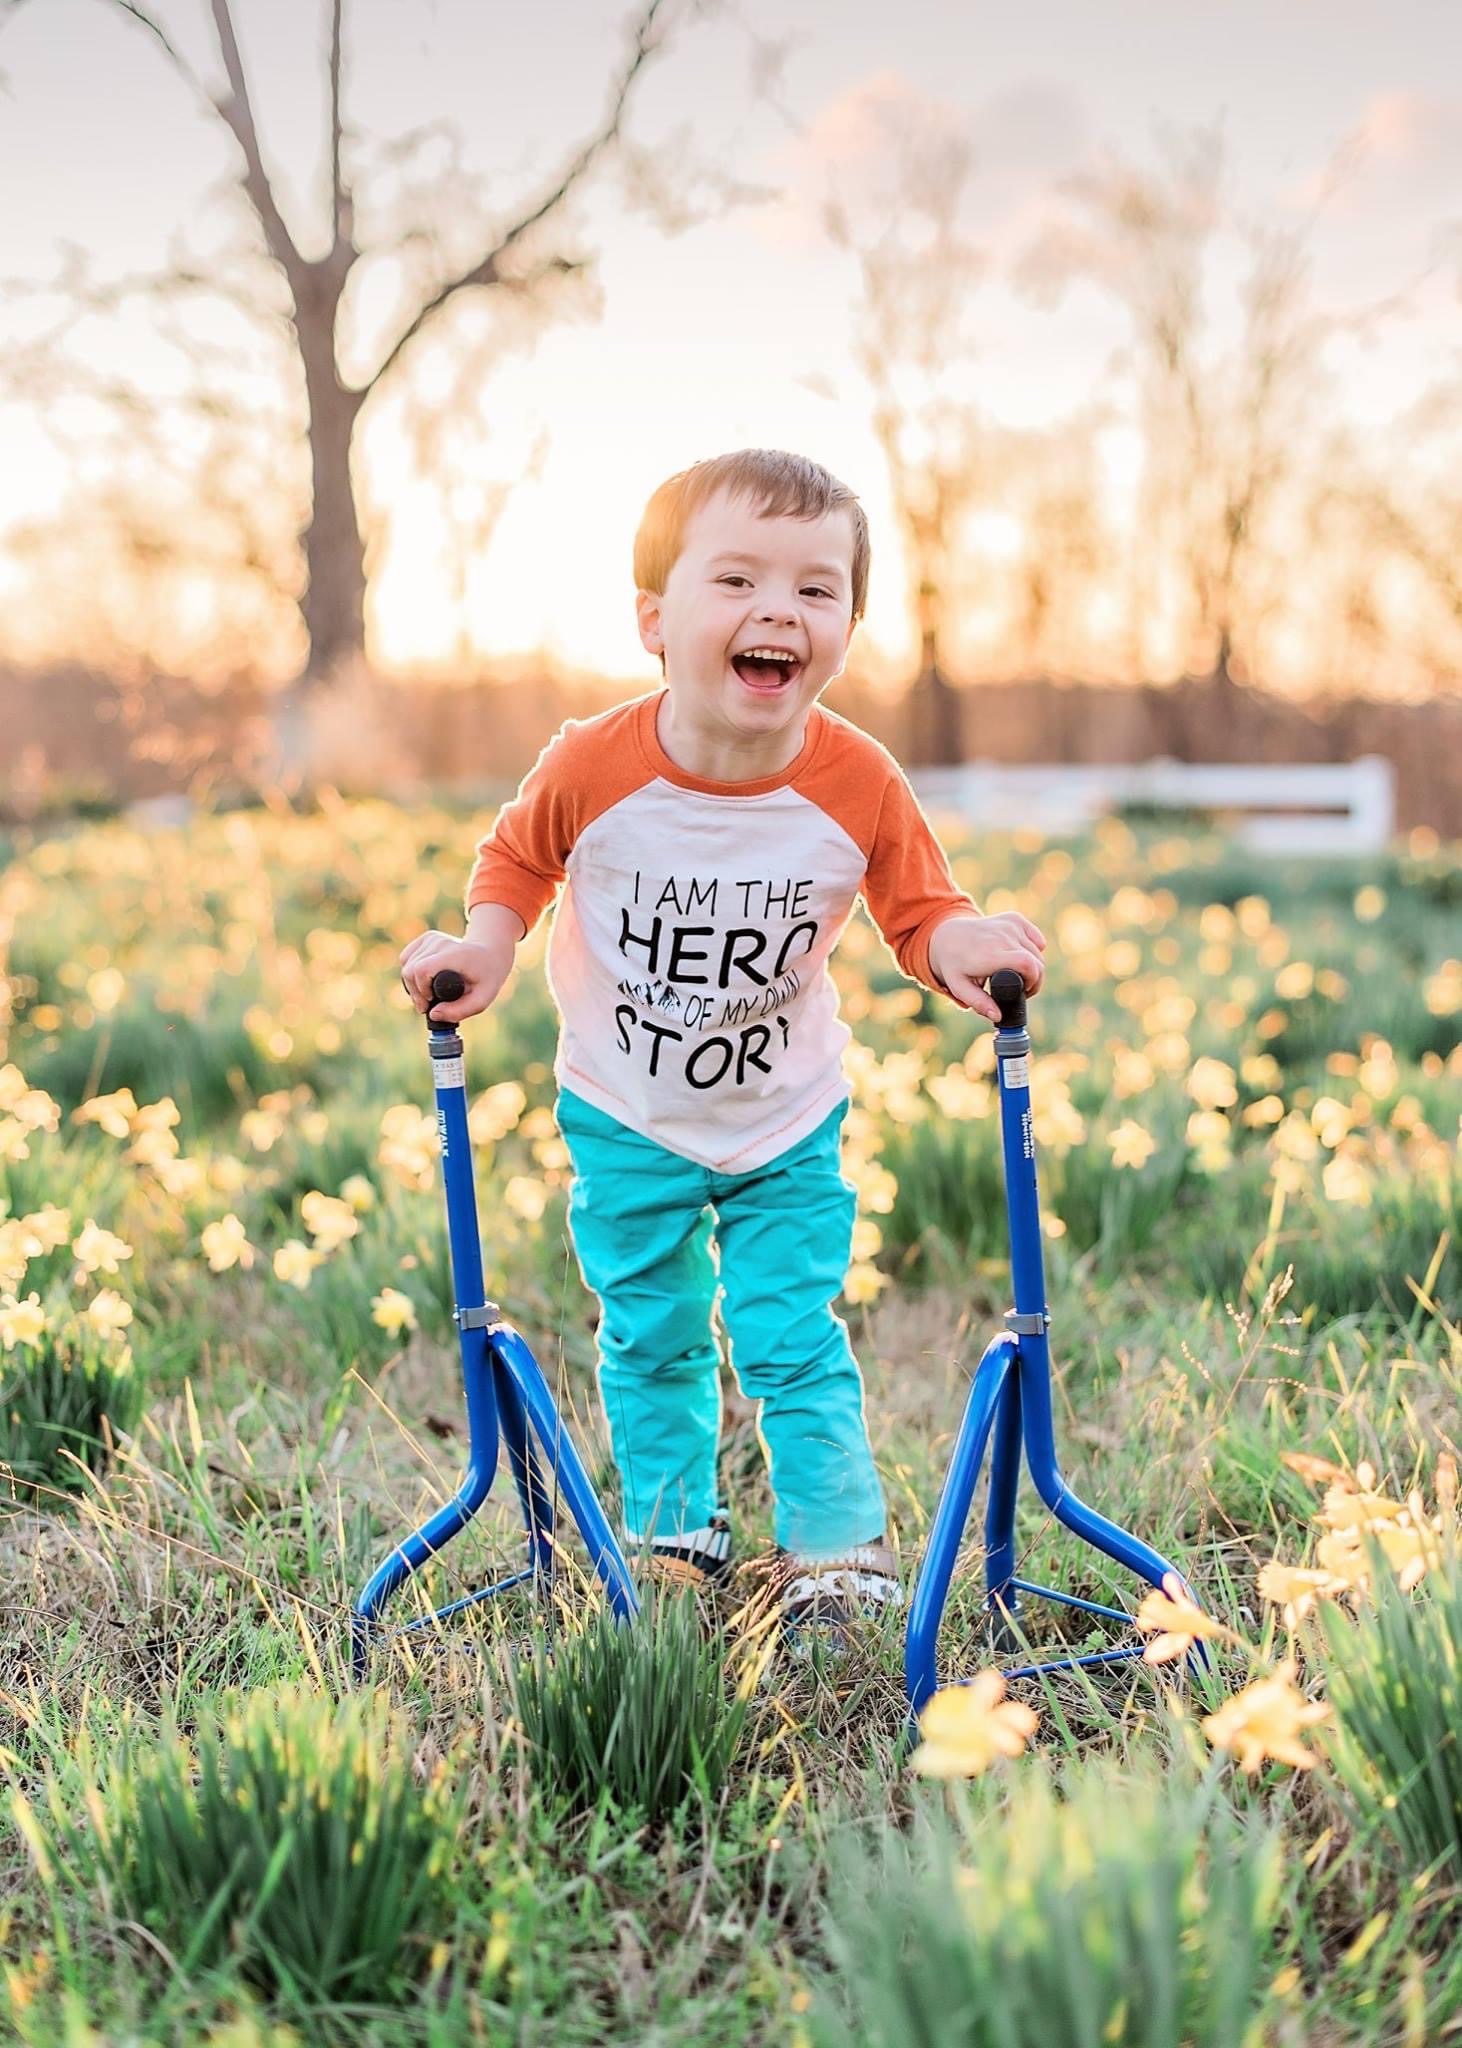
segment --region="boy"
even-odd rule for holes
[[[515,947],[564,883],[549,941],[548,976],[560,1015],[558,1123],[572,1161],[569,1222],[584,1280],[600,1299],[599,1376],[631,1544],[647,1543],[666,1575],[715,1582],[730,1571],[730,1521],[715,1492],[720,1396],[712,1313],[716,1298],[743,1391],[758,1401],[776,1511],[781,1617],[791,1637],[809,1621],[834,1632],[902,1597],[864,1417],[861,1376],[835,1302],[849,1261],[855,1198],[838,1165],[848,1093],[840,1056],[848,1038],[826,962],[860,892],[904,971],[994,1021],[999,1011],[982,985],[997,968],[1015,968],[1032,993],[1042,985],[1042,933],[1014,912],[983,918],[961,890],[895,761],[872,739],[819,706],[864,612],[869,556],[867,522],[855,495],[810,459],[753,449],[700,463],[662,483],[647,506],[634,549],[640,639],[661,662],[665,688],[558,732],[479,847],[466,892],[466,938],[426,932],[401,951],[403,977],[422,1011],[436,970],[455,966],[468,992],[433,1015],[454,1022],[487,1009],[511,970]]]

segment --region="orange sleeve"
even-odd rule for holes
[[[932,988],[943,990],[929,966],[929,941],[939,925],[952,915],[979,915],[973,900],[954,882],[946,855],[902,773],[895,766],[884,784],[863,891],[867,906],[903,972]]]
[[[466,911],[482,903],[502,904],[516,912],[530,932],[563,879],[567,857],[575,836],[572,781],[564,775],[566,726],[547,743],[513,799],[500,809],[489,833],[479,841],[465,896]]]
[[[646,768],[633,743],[636,701],[587,720],[566,722],[544,748],[513,799],[500,810],[489,833],[478,843],[465,894],[465,911],[483,903],[501,904],[517,912],[529,932],[555,895],[574,844],[586,825],[646,779]]]
[[[813,764],[797,785],[850,835],[864,856],[866,869],[861,893],[874,920],[904,973],[943,993],[929,965],[929,940],[939,924],[955,914],[979,915],[971,898],[955,884],[944,852],[895,758],[869,735],[819,705],[814,715],[821,720],[821,733]]]

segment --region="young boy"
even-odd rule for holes
[[[665,688],[559,731],[480,845],[466,892],[466,938],[429,931],[402,949],[403,977],[424,1012],[435,971],[456,967],[468,991],[432,1014],[452,1022],[486,1010],[510,973],[516,948],[563,883],[547,957],[560,1022],[557,1121],[573,1162],[569,1222],[583,1277],[601,1302],[599,1383],[624,1496],[625,1534],[677,1577],[718,1580],[730,1570],[730,1524],[715,1487],[721,1397],[712,1314],[717,1301],[740,1387],[756,1400],[774,1497],[784,1625],[843,1625],[902,1597],[865,1422],[860,1372],[835,1303],[849,1262],[855,1198],[838,1165],[849,1091],[840,1059],[847,1039],[827,961],[860,892],[904,972],[995,1021],[999,1011],[982,985],[997,968],[1015,968],[1033,993],[1041,986],[1043,935],[1022,915],[982,916],[960,889],[897,764],[877,742],[819,706],[864,612],[869,556],[867,522],[854,494],[813,461],[777,451],[749,450],[698,463],[654,492],[636,536],[634,562],[641,643],[661,661]]]

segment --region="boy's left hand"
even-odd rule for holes
[[[939,923],[929,941],[929,959],[932,972],[955,1000],[997,1024],[1000,1018],[999,1007],[983,985],[994,972],[1010,968],[1020,974],[1028,996],[1038,992],[1043,982],[1045,937],[1030,920],[1012,911],[987,916],[955,915]]]

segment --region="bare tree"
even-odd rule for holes
[[[241,163],[236,183],[251,226],[255,270],[228,276],[180,261],[157,279],[127,281],[125,289],[173,303],[180,292],[214,293],[268,322],[302,391],[310,484],[293,542],[302,566],[293,594],[303,631],[297,686],[280,696],[277,729],[281,770],[300,766],[306,697],[365,645],[366,560],[358,485],[352,474],[352,449],[361,412],[372,395],[396,383],[416,344],[471,293],[544,317],[563,308],[563,287],[582,288],[592,275],[592,257],[574,245],[567,226],[571,201],[602,161],[618,150],[632,201],[654,207],[672,231],[701,216],[687,194],[699,188],[721,204],[750,190],[693,163],[682,136],[676,141],[678,197],[671,199],[662,166],[621,138],[631,98],[648,67],[665,52],[674,28],[707,12],[715,0],[643,0],[599,125],[567,153],[533,197],[491,210],[463,176],[456,139],[439,123],[413,132],[379,151],[380,191],[362,192],[368,154],[346,126],[344,0],[328,0],[328,188],[318,253],[307,253],[308,238],[289,225],[261,146],[256,108],[228,0],[207,0],[221,82],[211,84],[191,63],[152,6],[140,0],[100,0],[149,35],[198,105],[227,130]],[[368,361],[363,359],[351,301],[359,267],[385,257],[402,277],[393,324]],[[145,407],[135,393],[115,387],[111,394],[136,421]],[[55,337],[33,336],[28,359],[44,361]],[[272,556],[255,535],[252,558]],[[74,291],[65,318],[75,318]],[[421,173],[434,154],[438,168]]]
[[[1022,269],[1037,294],[1051,298],[1076,276],[1092,277],[1114,295],[1129,317],[1138,417],[1144,441],[1144,475],[1132,552],[1135,643],[1153,661],[1160,627],[1179,641],[1188,671],[1207,682],[1201,703],[1190,690],[1174,694],[1169,742],[1177,752],[1187,751],[1186,708],[1208,722],[1232,706],[1242,673],[1254,675],[1264,621],[1284,598],[1284,549],[1275,536],[1279,522],[1303,517],[1303,496],[1315,487],[1313,427],[1323,382],[1322,345],[1339,323],[1310,309],[1307,250],[1315,215],[1288,226],[1240,219],[1227,196],[1223,147],[1215,132],[1192,136],[1161,138],[1161,163],[1150,170],[1115,157],[1066,189],[1073,211],[1031,251]],[[1218,236],[1230,235],[1245,251],[1245,271],[1232,312],[1232,340],[1217,334],[1205,289]]]
[[[948,764],[962,758],[959,699],[945,669],[951,606],[966,576],[963,527],[986,486],[982,454],[983,427],[968,388],[970,300],[984,260],[963,229],[960,216],[974,158],[966,136],[930,108],[896,97],[869,108],[882,132],[874,166],[876,190],[826,198],[822,220],[833,243],[856,258],[860,291],[856,307],[855,356],[871,392],[873,424],[886,461],[910,575],[920,647],[918,674],[909,694],[910,760]]]

